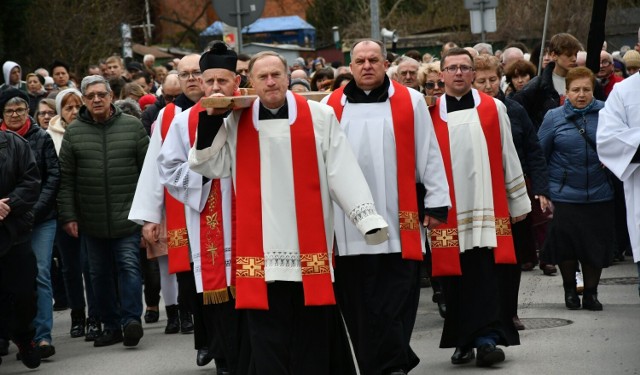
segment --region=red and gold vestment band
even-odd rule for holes
[[[423,260],[422,247],[420,232],[420,225],[418,213],[416,195],[415,148],[414,115],[410,93],[408,89],[395,81],[391,81],[394,87],[394,94],[389,98],[391,108],[396,149],[399,222],[402,257],[409,260]],[[341,120],[344,108],[341,103],[344,87],[341,87],[333,92],[326,103],[334,108],[337,119]]]
[[[500,126],[497,108],[493,98],[479,91],[480,103],[476,109],[479,115],[480,122],[487,145],[491,172],[497,246],[494,250],[495,263],[515,264],[516,260],[513,240],[511,234],[511,226],[505,187]],[[430,111],[444,164],[449,188],[452,207],[449,211],[447,221],[431,231],[432,276],[454,276],[462,274],[460,263],[460,252],[464,250],[459,248],[457,214],[451,157],[451,153],[448,124],[440,117],[440,97]]]
[[[315,135],[310,109],[306,99],[294,93],[297,117],[290,127],[290,134],[293,165],[293,177],[297,228],[305,306],[333,305],[335,302],[325,235]],[[261,188],[261,168],[259,134],[253,125],[252,106],[243,111],[238,125],[236,167],[236,210],[237,220],[240,225],[236,227],[236,308],[259,309],[268,310],[267,288],[265,280],[265,264],[263,244]]]

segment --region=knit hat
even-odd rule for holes
[[[15,97],[19,97],[23,99],[29,104],[29,98],[26,92],[12,87],[10,87],[0,92],[0,118],[4,112],[4,108],[7,102],[11,99]]]
[[[157,99],[155,95],[151,94],[146,94],[141,97],[138,102],[139,105],[141,110],[143,111],[145,110],[147,106],[152,105],[156,102]]]
[[[62,103],[64,98],[69,94],[73,94],[77,96],[80,100],[82,104],[82,95],[80,91],[74,88],[69,88],[64,90],[63,90],[58,93],[55,98],[55,101],[57,114],[61,114],[62,112]]]
[[[628,69],[629,68],[640,68],[640,53],[634,50],[629,50],[624,54],[623,58],[624,62]]]
[[[208,69],[226,69],[235,73],[237,61],[237,55],[235,51],[229,49],[225,43],[219,41],[214,43],[208,52],[203,53],[200,59],[199,64],[201,72],[203,72]]]
[[[292,79],[289,86],[291,88],[295,85],[303,85],[309,91],[311,91],[310,83],[306,80],[298,78],[294,79]]]
[[[53,77],[47,76],[45,77],[44,78],[44,82],[43,86],[49,85],[53,85],[54,83]]]

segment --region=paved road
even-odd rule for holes
[[[492,370],[476,368],[473,364],[453,367],[449,361],[452,349],[438,349],[442,323],[435,306],[431,301],[431,289],[423,289],[419,313],[413,337],[413,346],[422,363],[410,374],[486,373],[492,371],[508,374],[567,374],[640,375],[640,299],[638,295],[636,266],[629,259],[604,270],[602,284],[599,289],[599,298],[604,306],[604,311],[594,312],[580,310],[570,311],[564,307],[561,276],[544,276],[539,270],[524,273],[521,287],[519,316],[530,329],[521,332],[522,345],[505,349],[507,360]],[[29,370],[15,359],[16,347],[11,345],[9,356],[3,357],[0,374],[14,374],[37,373],[51,375],[89,374],[94,375],[151,374],[157,375],[180,374],[194,375],[215,374],[214,366],[196,367],[192,335],[164,335],[165,316],[163,312],[159,323],[145,325],[145,335],[137,347],[128,349],[120,345],[97,349],[80,339],[71,339],[67,333],[70,325],[69,310],[54,313],[54,344],[58,353],[42,363],[39,369]],[[553,327],[567,322],[571,324]]]

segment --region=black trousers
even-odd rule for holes
[[[30,238],[22,243],[13,245],[7,253],[0,258],[0,320],[5,322],[10,338],[17,343],[29,342],[33,339],[35,332],[32,322],[37,313],[36,280],[37,272],[36,259],[31,247]]]
[[[304,296],[301,282],[274,282],[267,285],[269,310],[246,310],[252,353],[255,363],[256,375],[344,375],[355,374],[355,369],[345,330],[337,306],[304,306]]]
[[[336,282],[336,295],[352,341],[361,375],[378,375],[401,369],[407,372],[417,366],[419,359],[409,345],[417,313],[420,292],[419,283],[419,267],[421,262],[402,259],[401,253],[393,254],[360,255],[356,256],[336,256],[335,278]]]
[[[194,346],[196,350],[203,349],[208,349],[214,353],[214,358],[218,359],[222,359],[224,355],[220,344],[215,340],[215,330],[214,326],[215,316],[213,305],[204,305],[202,295],[197,293],[193,271],[182,272],[176,274],[179,288],[179,294],[193,315],[194,333]],[[193,269],[193,263],[190,267]]]
[[[475,248],[460,254],[462,276],[455,276],[441,277],[448,306],[439,348],[472,347],[476,338],[491,333],[496,333],[499,337],[497,345],[519,345],[519,335],[513,324],[511,315],[502,309],[500,281],[497,268],[503,265],[496,266],[492,249],[486,248]]]

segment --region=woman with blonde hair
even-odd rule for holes
[[[38,104],[34,117],[39,126],[45,130],[47,130],[49,126],[50,122],[57,114],[56,110],[55,101],[51,99],[46,98],[41,100]]]

